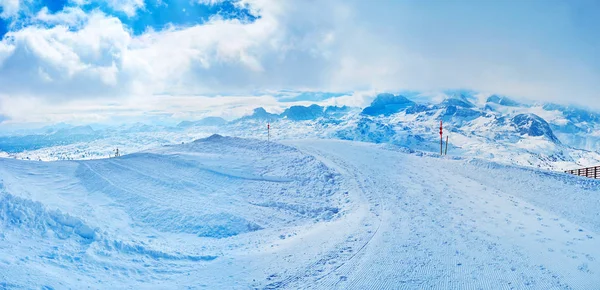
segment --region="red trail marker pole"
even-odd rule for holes
[[[440,121],[440,133],[439,131],[440,137],[440,155],[443,155],[443,123],[444,122]]]

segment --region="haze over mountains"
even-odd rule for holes
[[[36,160],[85,159],[106,157],[118,146],[122,152],[129,153],[159,145],[187,142],[216,133],[230,136],[266,138],[266,124],[271,123],[271,136],[272,140],[314,138],[329,138],[391,144],[419,151],[439,152],[438,122],[443,121],[446,135],[450,138],[449,151],[451,155],[483,158],[499,162],[559,170],[568,169],[600,163],[600,154],[596,151],[600,142],[600,113],[580,108],[550,103],[519,102],[507,96],[491,95],[485,97],[473,92],[459,91],[433,95],[379,93],[367,107],[333,106],[322,105],[324,100],[340,96],[333,94],[301,94],[293,99],[316,103],[308,105],[290,105],[280,113],[273,113],[261,107],[255,108],[251,114],[229,121],[219,117],[208,117],[197,120],[182,121],[175,126],[151,125],[140,123],[110,127],[95,125],[72,126],[64,123],[45,127],[38,131],[6,134],[0,138],[0,150],[4,156]]]

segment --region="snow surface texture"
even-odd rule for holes
[[[229,136],[267,139],[266,124],[271,123],[271,140],[315,138],[351,140],[378,143],[388,143],[421,151],[439,152],[438,122],[444,121],[445,135],[450,137],[449,154],[454,156],[475,157],[506,164],[528,166],[561,171],[596,165],[600,164],[600,155],[597,150],[600,140],[600,114],[586,110],[553,104],[522,104],[507,97],[493,95],[486,98],[474,93],[461,92],[442,94],[442,100],[425,95],[411,95],[405,96],[386,93],[376,96],[371,105],[365,108],[358,108],[311,105],[292,105],[280,114],[271,113],[262,108],[256,108],[252,114],[230,122],[217,117],[210,117],[194,121],[184,121],[176,126],[153,126],[142,124],[125,125],[118,127],[100,128],[96,125],[74,127],[63,124],[48,127],[34,134],[0,136],[0,157],[48,161],[55,160],[76,160],[105,158],[113,154],[116,147],[124,155],[163,145],[187,143],[216,133]]]
[[[454,288],[485,289],[597,289],[600,284],[600,182],[560,173],[503,165],[477,159],[444,158],[391,145],[329,140],[288,141],[283,144],[215,135],[192,143],[163,147],[117,158],[97,160],[46,162],[0,159],[0,288],[121,288],[302,289],[450,289]]]

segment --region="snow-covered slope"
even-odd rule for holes
[[[250,283],[239,268],[228,266],[232,258],[247,252],[264,251],[273,243],[296,234],[295,228],[330,220],[338,215],[343,196],[336,181],[338,175],[313,158],[290,147],[249,140],[213,136],[190,144],[161,148],[118,158],[73,162],[40,162],[0,159],[0,282],[27,288],[49,285],[56,288],[96,285],[109,288],[140,284],[146,286],[161,285],[172,288],[182,282],[189,286]],[[206,267],[217,267],[212,271],[206,271]]]
[[[7,288],[204,288],[219,289],[280,288],[357,289],[474,288],[595,289],[600,283],[600,248],[598,243],[600,228],[600,182],[559,173],[507,166],[480,160],[440,158],[390,145],[329,140],[286,141],[284,145],[255,140],[213,136],[195,142],[158,148],[117,158],[96,160],[45,162],[0,159],[0,287]]]

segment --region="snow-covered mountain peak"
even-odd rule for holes
[[[388,116],[399,112],[404,109],[412,106],[416,103],[401,95],[395,95],[388,93],[383,93],[378,95],[371,104],[362,111],[362,114],[367,115],[374,116],[383,115]]]
[[[61,135],[65,136],[74,135],[93,135],[95,132],[92,128],[91,126],[87,125],[83,126],[79,126],[67,128],[63,128],[59,129],[54,133],[52,134],[57,135]]]
[[[476,106],[468,100],[463,96],[456,98],[448,98],[441,102],[438,106],[441,107],[447,107],[452,106],[466,108],[473,108]]]
[[[302,102],[279,108],[280,114],[272,113],[261,107],[254,109],[253,114],[228,122],[216,116],[194,121],[182,121],[175,127],[138,125],[92,129],[61,124],[65,132],[77,132],[85,134],[6,136],[0,137],[0,150],[13,157],[47,160],[93,158],[108,157],[117,147],[122,152],[130,153],[160,145],[185,143],[217,133],[226,136],[267,138],[267,123],[271,123],[269,136],[272,140],[314,138],[331,138],[379,143],[388,143],[420,151],[439,152],[439,121],[443,121],[445,136],[449,137],[449,154],[472,157],[483,157],[498,162],[555,169],[570,169],[600,163],[600,114],[592,111],[570,106],[551,104],[533,104],[521,103],[504,96],[458,91],[438,94],[412,93],[379,93],[366,108],[330,106],[331,102],[313,104]]]
[[[538,116],[532,113],[527,114],[521,114],[514,116],[511,120],[521,135],[526,135],[534,137],[545,136],[550,140],[556,143],[561,143],[558,139],[554,134],[550,126],[545,120]]]
[[[280,118],[281,117],[277,114],[270,113],[266,111],[263,107],[259,107],[254,109],[252,114],[248,116],[245,116],[235,121],[236,122],[248,120],[262,120],[266,121],[273,120]]]
[[[324,107],[314,104],[313,104],[309,106],[302,106],[298,105],[292,106],[285,110],[280,116],[288,119],[296,121],[313,120],[320,117],[324,115]]]
[[[522,104],[508,97],[504,96],[494,95],[489,96],[486,101],[488,103],[500,104],[499,105],[510,107],[518,107],[523,106]]]

